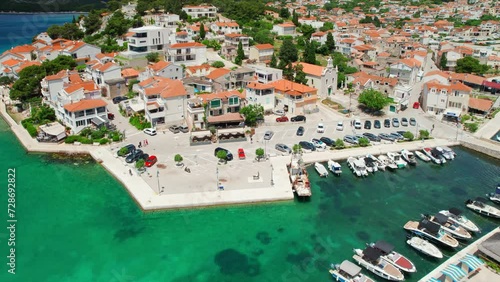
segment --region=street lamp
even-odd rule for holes
[[[159,172],[159,170],[157,170],[157,180],[158,194],[160,195],[161,194],[160,187]]]
[[[216,167],[216,180],[217,190],[218,190],[220,189],[219,184],[219,174],[218,167]]]
[[[273,174],[274,170],[272,163],[271,165],[271,185],[274,186]]]

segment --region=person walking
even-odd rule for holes
[[[142,146],[141,140],[140,142],[139,140],[138,148],[141,148]]]
[[[149,145],[149,143],[147,139],[145,139],[146,146],[147,145]]]

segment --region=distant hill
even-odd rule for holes
[[[105,1],[95,0],[5,0],[0,2],[0,11],[7,12],[56,12],[79,11],[88,11],[92,9],[97,9],[105,7]]]

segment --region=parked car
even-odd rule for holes
[[[415,126],[416,124],[416,119],[412,117],[411,119],[410,117],[410,122],[409,122],[411,126]]]
[[[189,130],[188,126],[179,126],[179,130],[184,133],[188,133],[189,131]]]
[[[374,123],[374,128],[376,129],[380,129],[381,128],[381,124],[380,120],[375,120]]]
[[[340,121],[337,123],[336,130],[340,131],[343,131],[344,127],[343,125],[343,121]]]
[[[399,119],[395,117],[395,118],[392,119],[392,126],[395,127],[399,127]]]
[[[149,158],[149,154],[145,153],[142,154],[138,157],[136,161],[142,160],[141,159],[145,161]]]
[[[324,124],[322,123],[318,123],[317,128],[317,133],[324,133],[325,129]]]
[[[364,129],[371,129],[371,124],[372,126],[371,121],[367,120],[366,120],[364,123]]]
[[[139,157],[143,154],[143,151],[141,149],[137,149],[127,156],[125,160],[127,164],[128,163],[131,163],[137,161]]]
[[[358,138],[356,136],[350,135],[345,135],[343,141],[352,144],[359,144]]]
[[[115,116],[113,113],[108,112],[107,114],[107,118],[110,120],[114,120]]]
[[[362,138],[368,139],[368,143],[370,143],[370,141],[367,137],[362,134],[356,134],[355,136],[357,139],[359,143],[359,140]]]
[[[169,127],[169,130],[175,134],[180,132],[180,127],[176,125],[173,125]]]
[[[391,119],[385,119],[384,122],[384,127],[386,128],[390,128],[391,123],[390,120]]]
[[[381,140],[381,138],[376,135],[375,134],[366,132],[367,133],[363,133],[363,136],[369,139],[370,141],[375,142],[380,142]]]
[[[286,145],[281,143],[279,143],[275,145],[275,149],[281,152],[288,153],[289,155],[292,151],[292,149]]]
[[[266,131],[264,135],[264,140],[271,140],[274,134],[274,132],[272,131]]]
[[[276,122],[287,122],[289,121],[288,117],[284,116],[282,116],[277,118],[276,117]]]
[[[311,143],[318,149],[326,149],[326,144],[321,141],[321,140],[314,138],[311,141]]]
[[[381,133],[378,135],[381,139],[391,141],[395,141],[396,139],[392,136],[388,134],[384,133]]]
[[[151,155],[145,162],[145,166],[148,167],[152,167],[157,161],[157,157],[153,155]]]
[[[281,109],[275,109],[274,111],[273,109],[273,114],[280,116],[284,116],[285,115],[285,111]]]
[[[156,129],[152,128],[145,128],[143,131],[144,133],[148,135],[153,136],[157,135]]]
[[[321,137],[320,140],[328,146],[332,146],[331,147],[335,146],[335,141],[333,139],[326,137]]]
[[[398,133],[399,132],[395,132],[388,134],[396,139],[394,140],[404,140],[404,139],[403,135]]]
[[[357,120],[354,120],[354,125],[355,129],[360,129],[362,128],[362,124],[360,120],[359,119],[355,119]]]
[[[304,152],[308,152],[315,151],[316,149],[314,145],[310,142],[306,141],[300,141],[299,144],[300,145]]]
[[[218,147],[214,150],[214,154],[217,158],[217,153],[220,151],[225,151],[226,153],[226,161],[230,161],[233,160],[233,156],[231,152],[228,150],[224,148]]]
[[[128,98],[124,96],[117,96],[119,97],[114,97],[112,100],[114,104],[117,104],[121,102],[122,101],[128,100]]]
[[[291,118],[292,123],[293,122],[296,122],[301,121],[306,122],[306,117],[302,115],[298,115],[296,116]]]
[[[239,148],[238,151],[238,156],[240,160],[242,160],[246,158],[246,156],[243,148]]]
[[[299,128],[297,130],[296,135],[299,136],[303,136],[304,132],[305,131],[303,126],[299,126]]]
[[[127,156],[133,152],[134,152],[136,148],[133,144],[129,144],[125,146],[119,149],[121,150],[118,150],[117,155],[122,157],[126,157]],[[124,154],[122,149],[123,149],[126,148],[127,150],[126,154],[125,152]]]
[[[404,117],[401,119],[401,125],[404,126],[408,126],[408,119]]]

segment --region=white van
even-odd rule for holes
[[[361,121],[358,119],[357,118],[354,122],[354,125],[355,129],[361,129],[362,127]]]

